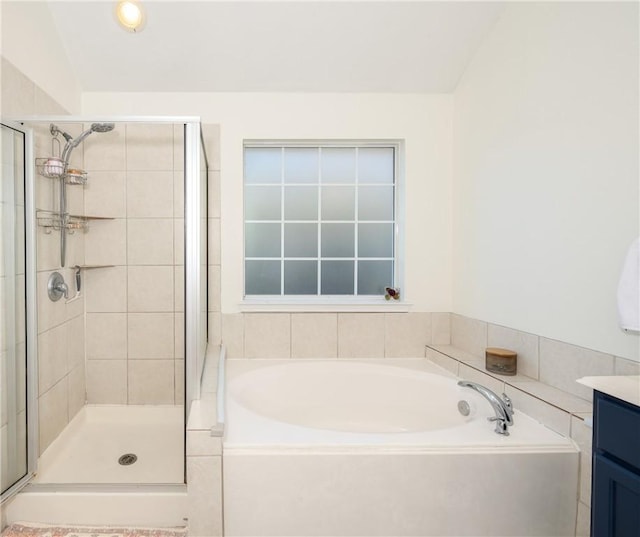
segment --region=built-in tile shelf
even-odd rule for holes
[[[486,383],[489,388],[493,390],[507,393],[514,401],[515,408],[520,410],[560,433],[569,437],[572,416],[589,423],[592,415],[592,406],[591,402],[522,374],[511,376],[500,375],[485,370],[485,358],[468,353],[450,345],[426,345],[426,357],[435,363],[461,377],[471,376],[470,380]]]

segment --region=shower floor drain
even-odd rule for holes
[[[137,456],[134,454],[132,454],[128,453],[130,454],[125,454],[120,457],[119,456],[118,463],[121,465],[126,466],[134,464],[137,460]]]

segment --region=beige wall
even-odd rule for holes
[[[405,254],[403,293],[415,312],[449,311],[451,304],[451,136],[451,95],[381,94],[313,94],[139,93],[84,93],[83,98],[83,114],[191,114],[200,116],[204,123],[220,124],[220,153],[209,160],[220,163],[220,168],[221,224],[221,306],[223,314],[240,313],[243,291],[243,139],[387,139],[404,140],[405,240]]]
[[[640,360],[639,335],[624,333],[618,326],[616,305],[616,288],[627,248],[640,232],[639,138],[638,5],[634,3],[606,2],[583,3],[522,3],[509,5],[469,65],[454,94],[453,312],[634,360]]]

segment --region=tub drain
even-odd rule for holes
[[[126,466],[134,464],[137,460],[137,456],[134,454],[129,453],[123,455],[119,457],[118,461],[120,465]]]

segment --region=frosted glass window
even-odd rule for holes
[[[354,295],[354,261],[322,261],[321,266],[321,295]]]
[[[264,148],[246,147],[244,157],[244,176],[246,184],[281,183],[282,173],[282,152],[281,148]]]
[[[355,224],[334,224],[329,223],[321,225],[321,257],[354,257],[355,253]]]
[[[280,257],[281,251],[281,225],[270,223],[247,223],[245,226],[245,256],[249,258],[254,257]]]
[[[369,183],[394,184],[394,148],[374,147],[370,148],[360,148],[358,151],[358,183]]]
[[[318,253],[318,224],[308,224],[295,223],[291,224],[285,224],[284,235],[284,257],[317,257]]]
[[[308,261],[288,260],[284,262],[284,295],[313,295],[317,294],[317,261]]]
[[[281,188],[270,186],[252,186],[245,187],[245,220],[281,220]]]
[[[318,187],[295,186],[285,187],[284,200],[284,214],[285,220],[318,220]]]
[[[254,142],[244,147],[245,295],[264,295],[317,297],[328,295],[384,297],[384,286],[396,286],[396,214],[397,208],[396,145],[377,142],[350,143],[339,141],[315,144],[307,142]]]
[[[326,186],[321,189],[321,212],[322,220],[355,220],[355,187]]]
[[[321,179],[322,183],[346,183],[351,184],[355,183],[356,171],[356,152],[355,148],[321,148]]]
[[[318,167],[319,153],[318,148],[293,148],[287,147],[284,151],[284,179],[285,183],[317,183],[318,179],[319,165]]]
[[[393,287],[393,261],[360,261],[358,264],[358,294],[365,295],[374,295],[383,296],[385,293],[385,287]]]
[[[247,260],[245,264],[245,293],[251,295],[280,295],[281,275],[280,276],[281,264],[279,260]]]
[[[358,224],[358,257],[382,257],[393,258],[393,238],[394,224]]]
[[[367,187],[358,188],[358,219],[363,220],[392,221],[394,218],[394,191],[393,187]]]

